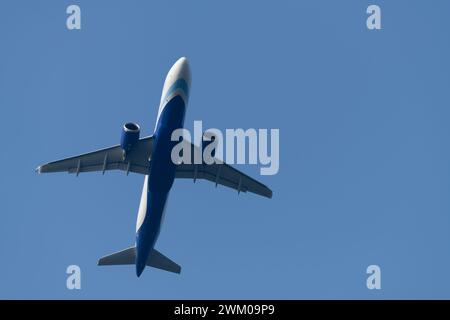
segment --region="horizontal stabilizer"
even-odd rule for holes
[[[135,264],[136,256],[136,252],[135,247],[131,247],[126,249],[101,258],[99,259],[98,264],[99,265],[130,265]]]
[[[136,247],[131,247],[120,251],[103,257],[98,260],[98,265],[130,265],[135,264],[136,258]],[[147,260],[146,265],[152,267],[175,273],[181,273],[181,267],[177,264],[153,248]]]
[[[160,269],[179,274],[181,271],[181,267],[177,264],[159,252],[157,250],[153,249],[147,260],[146,265],[149,266]]]

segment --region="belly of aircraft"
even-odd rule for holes
[[[160,119],[154,134],[155,138],[153,146],[150,173],[148,177],[147,207],[145,217],[141,226],[137,232],[136,236],[137,256],[138,260],[146,260],[150,251],[154,246],[159,235],[163,219],[165,206],[169,192],[173,184],[176,168],[171,159],[171,151],[178,141],[171,141],[171,135],[174,130],[183,127],[185,108],[184,102],[178,95],[168,102],[162,113]]]

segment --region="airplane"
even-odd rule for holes
[[[212,164],[207,164],[203,161],[199,164],[174,163],[171,158],[171,151],[177,142],[170,139],[173,130],[183,128],[185,115],[191,84],[191,73],[189,64],[186,58],[182,56],[171,68],[166,77],[163,88],[154,131],[152,135],[140,139],[140,128],[138,124],[130,122],[124,124],[121,135],[120,144],[107,148],[52,162],[40,166],[35,170],[39,173],[66,172],[78,175],[84,172],[104,172],[110,170],[120,170],[125,171],[127,175],[131,172],[144,175],[144,182],[137,219],[135,245],[124,250],[99,258],[98,265],[135,265],[137,278],[141,275],[145,267],[148,266],[179,274],[182,268],[154,248],[164,219],[166,202],[175,178],[193,179],[194,183],[198,179],[208,180],[214,183],[229,187],[241,192],[251,192],[268,198],[272,198],[272,192],[268,187],[234,168],[221,161],[217,161]],[[200,147],[183,140],[183,144],[187,142],[194,152],[199,152],[207,146],[208,142]]]

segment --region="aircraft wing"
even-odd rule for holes
[[[128,172],[133,172],[143,174],[149,174],[150,166],[149,162],[151,157],[153,137],[149,136],[141,139],[134,145],[132,150],[127,155],[126,159],[123,159],[123,151],[119,145],[95,151],[64,159],[48,163],[44,165],[40,166],[36,169],[39,173],[60,172],[76,173],[77,175],[82,172],[102,171],[103,173],[108,170],[120,170]]]
[[[238,170],[218,160],[216,163],[209,165],[204,163],[202,164],[177,164],[176,178],[184,178],[196,180],[197,179],[204,179],[215,183],[216,188],[218,184],[237,190],[239,192],[251,192],[268,198],[272,198],[272,191],[268,187]],[[193,151],[191,152],[201,152],[199,147],[185,141],[190,144]]]

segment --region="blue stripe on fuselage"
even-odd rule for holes
[[[176,129],[183,127],[186,107],[184,101],[180,95],[175,95],[166,105],[162,111],[154,135],[151,165],[148,181],[147,206],[147,212],[144,220],[136,235],[136,270],[139,277],[145,267],[148,256],[150,252],[153,248],[158,237],[163,217],[165,204],[171,187],[172,187],[175,176],[175,165],[171,159],[171,151],[178,141],[171,141],[172,132]]]
[[[173,83],[167,91],[165,95],[164,100],[171,96],[177,89],[182,89],[186,97],[190,96],[189,95],[189,87],[185,79],[181,78],[180,78]]]

